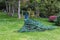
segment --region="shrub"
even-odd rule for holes
[[[56,25],[60,26],[60,16],[58,16],[56,21],[55,22]]]
[[[41,1],[40,5],[39,3],[40,7],[39,5],[40,9],[39,7],[40,11],[40,13],[43,13],[44,16],[42,17],[46,16],[44,17],[48,17],[52,15],[57,15],[58,14],[60,10],[59,11],[60,7],[59,9],[56,5],[57,0],[56,2],[56,0],[52,1],[53,0],[47,0],[47,4],[46,1],[43,0],[43,2]],[[40,14],[40,15],[41,15],[42,14]]]
[[[54,20],[58,17],[56,16],[50,16],[49,19],[49,21],[54,22]]]

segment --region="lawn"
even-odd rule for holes
[[[22,27],[24,23],[24,19],[23,18],[19,20],[18,18],[14,16],[15,17],[10,17],[5,14],[7,13],[0,12],[0,40],[60,40],[60,28],[54,29],[55,30],[51,30],[47,31],[49,30],[42,32],[24,32],[26,33],[15,32],[18,30]],[[43,23],[44,25],[49,26],[51,25],[54,26],[54,23],[48,22],[48,19],[46,18],[34,18],[34,19],[39,21]]]

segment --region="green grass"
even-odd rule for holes
[[[10,17],[5,14],[7,13],[0,12],[0,40],[60,40],[60,28],[59,28],[52,30],[41,32],[27,32],[23,33],[15,32],[18,30],[23,26],[24,22],[23,18],[19,20],[17,17]],[[55,23],[51,23],[47,21],[49,20],[45,18],[33,18],[36,20],[40,21],[45,25],[53,25]]]

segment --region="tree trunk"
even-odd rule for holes
[[[8,1],[5,1],[6,7],[6,11],[8,14]]]
[[[20,13],[20,0],[18,0],[18,18],[20,19],[21,18]]]
[[[8,15],[11,16],[12,16],[12,12],[10,2],[9,5],[9,11]]]
[[[14,16],[15,10],[14,9],[14,5],[12,5],[12,16]]]

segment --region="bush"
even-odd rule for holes
[[[54,20],[58,17],[56,16],[50,16],[49,19],[49,21],[54,22]]]
[[[56,21],[55,22],[56,25],[60,26],[60,16],[58,16]]]
[[[56,2],[56,0],[52,1],[53,0],[47,0],[47,4],[46,1],[42,1],[44,2],[40,1],[42,2],[38,5],[40,5],[39,8],[40,6],[39,10],[40,8],[40,13],[44,13],[43,14],[44,16],[42,17],[46,16],[44,17],[48,17],[52,15],[57,15],[58,14],[60,10],[59,11],[60,7],[59,9],[56,5],[57,0]],[[41,15],[42,14],[40,14],[40,15]]]

